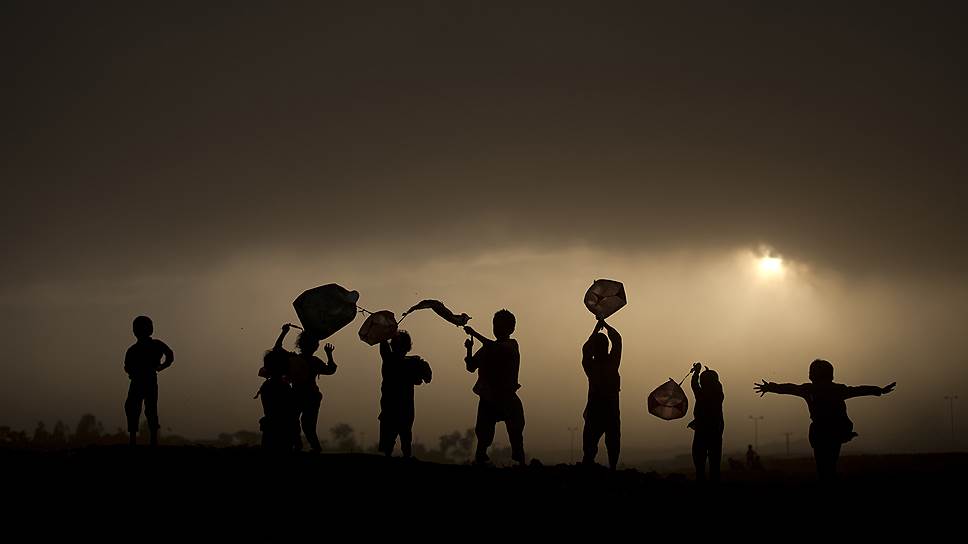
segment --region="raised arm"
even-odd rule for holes
[[[332,343],[327,343],[324,347],[324,351],[327,357],[327,362],[323,364],[320,368],[320,374],[325,375],[331,375],[335,374],[337,367],[332,355],[335,348]]]
[[[610,353],[616,360],[620,360],[622,349],[622,338],[618,331],[609,325],[603,320],[601,322],[611,343],[611,348]]]
[[[494,341],[487,338],[482,335],[475,330],[470,326],[464,326],[464,332],[476,339],[482,343],[482,345],[487,345],[494,342]]]
[[[896,385],[896,381],[884,387],[872,386],[848,386],[847,391],[845,395],[845,399],[848,399],[863,396],[882,396],[880,395],[891,393]]]
[[[291,327],[291,325],[287,323],[282,326],[281,331],[273,347],[273,349],[277,350],[282,349],[282,344]]]
[[[380,356],[384,358],[388,357],[392,354],[392,350],[387,340],[384,340],[379,343]]]
[[[765,393],[773,393],[805,397],[807,393],[803,385],[801,385],[786,383],[779,384],[774,382],[767,382],[763,379],[761,384],[754,384],[754,391],[760,394],[761,398]]]
[[[596,322],[592,332],[589,338],[591,338],[597,333],[604,327],[604,321],[600,319],[596,321]]]
[[[583,365],[584,367],[586,362],[590,362],[592,355],[593,340],[598,332],[602,327],[602,320],[598,320],[595,325],[591,333],[582,347]]]
[[[174,356],[173,352],[169,346],[160,340],[156,340],[161,348],[163,353],[163,360],[161,364],[157,369],[159,372],[166,369],[171,366],[174,361]]]
[[[699,376],[701,369],[701,362],[695,362],[691,370],[692,376],[690,381],[692,390],[697,399],[701,390],[699,380]]]

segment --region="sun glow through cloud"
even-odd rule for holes
[[[782,258],[770,256],[764,256],[759,259],[759,270],[763,275],[772,276],[779,275],[783,270],[783,263]]]

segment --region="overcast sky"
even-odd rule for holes
[[[493,311],[505,306],[519,315],[527,446],[563,449],[585,401],[579,349],[593,323],[580,298],[597,276],[625,281],[631,301],[613,320],[626,336],[622,432],[629,447],[674,448],[692,439],[681,426],[644,415],[644,395],[698,358],[721,370],[727,385],[727,441],[749,441],[749,414],[762,412],[770,436],[807,429],[807,411],[800,400],[752,396],[754,378],[804,382],[810,359],[827,356],[844,382],[882,385],[898,379],[898,391],[888,398],[853,400],[849,408],[862,437],[849,447],[888,451],[946,448],[943,395],[965,391],[966,375],[968,148],[963,15],[955,4],[815,3],[800,7],[772,2],[594,3],[404,2],[213,7],[7,3],[0,10],[2,88],[0,293],[4,378],[0,383],[0,423],[24,428],[89,411],[116,427],[127,382],[120,367],[134,315],[150,314],[178,360],[161,378],[162,425],[198,438],[257,425],[258,362],[302,290],[334,281],[361,292],[361,305],[400,312],[421,298],[441,298],[486,331]],[[434,365],[435,381],[417,390],[417,436],[432,444],[441,432],[473,426],[472,377],[462,370],[461,333],[430,315],[407,318],[416,349]],[[325,395],[319,428],[345,420],[375,436],[379,388],[378,354],[355,338],[360,320],[333,336],[341,371],[320,381]],[[785,259],[784,274],[762,278],[755,262],[766,246]]]

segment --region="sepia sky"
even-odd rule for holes
[[[422,298],[439,298],[488,333],[492,312],[505,306],[518,316],[527,448],[535,452],[566,451],[587,394],[579,350],[594,323],[581,298],[594,278],[623,280],[630,303],[609,321],[625,336],[622,409],[625,451],[683,454],[692,438],[683,421],[663,422],[645,413],[645,395],[670,377],[679,380],[697,359],[720,371],[726,387],[726,449],[752,441],[751,415],[761,415],[760,444],[804,439],[809,417],[800,399],[754,396],[753,380],[806,381],[808,363],[817,356],[833,361],[838,382],[899,386],[889,397],[850,400],[849,411],[860,436],[844,451],[935,451],[951,447],[945,395],[967,393],[968,148],[963,13],[951,3],[820,2],[797,6],[772,2],[583,3],[425,2],[221,6],[5,3],[0,10],[0,115],[0,250],[0,340],[3,344],[0,422],[20,429],[94,412],[110,429],[119,426],[127,380],[120,366],[135,315],[152,315],[157,335],[175,349],[176,364],[160,376],[162,427],[194,438],[258,426],[257,371],[281,324],[296,319],[290,303],[302,290],[334,281],[361,293],[361,307],[401,312]],[[429,313],[406,318],[415,348],[434,368],[434,382],[417,389],[416,437],[432,446],[441,433],[473,426],[476,399],[462,362],[464,334]],[[345,420],[375,441],[380,383],[378,352],[357,340],[361,318],[334,336],[338,374],[319,379],[324,396],[319,429]],[[763,271],[760,256],[782,256],[780,272]]]

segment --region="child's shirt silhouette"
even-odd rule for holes
[[[516,340],[508,338],[487,342],[470,358],[466,362],[467,370],[471,372],[477,371],[478,377],[472,391],[485,400],[503,400],[512,397],[521,386],[518,382],[520,360],[519,347]]]
[[[381,386],[382,399],[384,402],[401,403],[413,405],[414,397],[414,387],[423,383],[430,383],[432,376],[432,371],[428,363],[420,357],[415,355],[400,355],[394,352],[388,342],[381,342],[380,351],[382,362],[381,372],[383,379]]]
[[[687,426],[700,433],[722,433],[724,428],[723,406],[724,394],[721,388],[713,387],[702,387],[700,383],[700,372],[694,372],[691,381],[692,388],[696,401],[694,409],[694,420]]]
[[[882,388],[875,386],[852,386],[831,382],[812,382],[798,385],[789,383],[778,384],[771,390],[777,393],[799,396],[806,401],[812,421],[809,434],[811,445],[820,440],[826,442],[835,441],[841,443],[849,441],[857,435],[853,430],[853,422],[848,418],[845,400],[861,396],[881,396]]]
[[[325,363],[319,358],[314,355],[299,354],[290,352],[287,376],[294,389],[298,391],[319,391],[318,385],[316,379],[317,375],[331,375],[336,373],[336,365],[333,363]]]
[[[590,396],[610,395],[620,393],[620,377],[619,370],[621,358],[621,344],[613,341],[612,348],[607,355],[596,357],[583,353],[582,366],[588,379]]]
[[[127,350],[124,361],[124,370],[132,380],[156,380],[158,372],[170,366],[170,362],[166,364],[161,363],[164,357],[169,362],[173,357],[173,351],[161,340],[150,338],[140,339]]]

